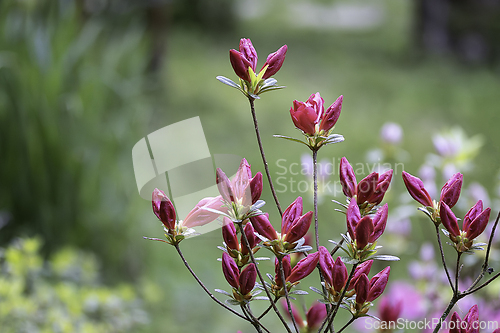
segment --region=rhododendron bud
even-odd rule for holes
[[[378,178],[379,176],[377,172],[373,172],[367,176],[358,183],[357,188],[357,204],[361,204],[368,200],[374,193],[376,189],[378,182]]]
[[[284,241],[289,243],[293,243],[305,236],[311,224],[313,214],[311,210],[305,214],[294,221],[290,228],[283,239]]]
[[[356,201],[357,200],[351,199],[347,209],[346,214],[347,229],[350,236],[354,241],[355,237],[355,229],[357,225],[361,219],[361,216],[359,208]]]
[[[390,185],[391,180],[392,180],[393,171],[392,169],[388,171],[379,176],[377,185],[375,190],[373,194],[368,200],[371,204],[375,204],[376,205],[380,204],[384,197],[384,196],[388,189]]]
[[[255,266],[253,263],[249,263],[245,269],[243,269],[239,277],[239,279],[240,291],[242,295],[246,295],[251,292],[255,285],[256,279],[257,274]]]
[[[318,263],[319,259],[319,251],[309,255],[305,258],[299,261],[292,270],[290,276],[286,278],[286,282],[293,283],[299,281],[309,275],[316,267]]]
[[[375,215],[372,220],[374,226],[374,230],[369,240],[370,243],[374,243],[383,233],[384,232],[387,221],[388,215],[388,204],[386,204],[380,208]]]
[[[425,188],[423,182],[419,178],[415,177],[404,171],[403,170],[402,174],[405,185],[410,195],[418,202],[425,206],[433,206],[433,202],[429,194]]]
[[[254,72],[255,72],[257,64],[258,58],[256,50],[255,50],[250,39],[242,38],[240,41],[239,47],[239,51],[245,58],[250,64],[250,66]]]
[[[262,193],[263,187],[263,181],[262,174],[261,172],[257,172],[253,178],[251,178],[250,183],[251,203],[253,204],[258,201]]]
[[[252,223],[249,222],[245,225],[244,230],[247,239],[250,246],[250,250],[254,248],[259,242],[259,238],[255,235],[254,229]],[[242,254],[245,255],[249,253],[248,249],[244,243],[243,236],[241,237],[242,249]]]
[[[227,202],[231,202],[234,201],[234,196],[230,181],[228,177],[226,175],[220,168],[216,168],[216,181],[219,192],[224,200]]]
[[[358,249],[364,249],[369,242],[370,238],[373,233],[374,229],[373,223],[371,218],[367,216],[366,216],[361,219],[356,227],[355,231],[355,235],[356,245]]]
[[[307,326],[310,331],[314,331],[318,329],[327,315],[326,305],[318,302],[314,302],[313,304],[307,312],[306,315]]]
[[[337,99],[326,111],[323,116],[321,122],[320,129],[319,127],[320,132],[323,131],[328,132],[336,123],[340,115],[342,106],[343,97],[342,95],[337,98]]]
[[[490,217],[491,209],[487,208],[483,211],[469,224],[468,229],[463,228],[469,240],[472,240],[479,236],[485,229],[488,223]]]
[[[250,218],[251,221],[254,228],[257,232],[260,235],[270,240],[274,240],[278,238],[278,236],[274,228],[270,222],[269,219],[269,215],[270,214],[267,213],[259,215]]]
[[[440,201],[445,203],[451,208],[456,204],[460,196],[461,189],[463,180],[463,176],[460,172],[453,175],[443,187],[441,191]]]
[[[449,333],[479,333],[480,323],[479,324],[478,305],[473,305],[470,309],[462,321],[457,312],[454,312],[448,325],[450,328]]]
[[[292,311],[293,318],[299,328],[304,328],[305,326],[304,322],[299,312],[295,306],[291,303],[290,302],[291,308],[291,313]],[[281,302],[281,304],[285,311],[285,315],[290,319],[291,319],[287,301],[284,298]]]
[[[463,230],[466,231],[469,229],[470,224],[483,210],[483,204],[482,200],[478,200],[476,204],[468,211],[464,217],[463,224]]]
[[[210,197],[204,198],[198,202],[196,206],[190,211],[186,217],[182,222],[183,226],[190,228],[204,225],[213,221],[220,215],[216,213],[205,209],[206,208],[223,212],[223,213],[227,212],[227,207],[223,207],[224,204],[220,195],[216,197]]]
[[[306,134],[310,135],[314,135],[316,130],[315,126],[318,122],[319,118],[318,114],[318,110],[313,107],[313,106],[306,103],[294,100],[293,105],[290,110],[290,114],[293,122],[296,127],[301,130]]]
[[[300,197],[300,196],[296,198],[294,202],[291,203],[283,213],[282,220],[281,232],[285,234],[289,231],[295,220],[296,221],[302,214],[303,210],[302,197]]]
[[[370,283],[366,274],[361,274],[355,286],[356,296],[356,302],[357,304],[361,304],[365,303],[368,297]]]
[[[333,280],[333,286],[335,291],[340,292],[344,287],[346,283],[348,278],[348,274],[347,269],[345,265],[340,258],[341,257],[337,257],[337,258],[334,265],[332,274]]]
[[[397,300],[394,304],[388,297],[384,297],[380,299],[378,306],[379,311],[379,315],[381,322],[385,322],[385,324],[388,328],[389,323],[396,322],[399,318],[402,309],[403,303],[402,299]]]
[[[252,66],[252,63],[240,52],[233,49],[231,49],[230,52],[230,61],[234,71],[238,77],[248,82],[250,82],[249,70]]]
[[[453,213],[446,203],[442,202],[441,201],[440,210],[440,214],[441,222],[446,229],[452,236],[456,237],[460,235],[460,232],[456,217],[454,213]]]
[[[347,290],[353,290],[356,284],[359,279],[363,274],[368,275],[371,269],[372,263],[373,265],[373,260],[369,260],[362,263],[356,267],[354,274],[348,287]]]
[[[232,257],[230,257],[225,251],[222,256],[222,265],[223,273],[225,277],[227,282],[234,288],[238,289],[239,285],[239,280],[240,276],[238,268],[235,262]]]
[[[233,223],[226,217],[224,217],[225,223],[223,227],[222,228],[222,233],[224,241],[226,245],[229,249],[235,250],[239,250],[239,243],[237,237],[236,229]]]
[[[155,188],[152,194],[152,204],[153,212],[164,225],[169,230],[175,229],[176,215],[174,207],[172,203],[165,194],[164,192],[156,188]]]
[[[283,46],[276,51],[276,52],[269,54],[267,58],[265,63],[262,68],[261,71],[267,66],[268,66],[263,77],[264,80],[272,76],[277,73],[282,66],[283,62],[284,62],[287,50],[287,45],[283,45]]]
[[[367,301],[371,302],[380,296],[383,292],[384,291],[387,284],[390,272],[390,267],[388,266],[380,272],[373,277],[370,281],[370,288],[369,293],[367,299]]]
[[[319,246],[318,253],[319,251],[319,263],[322,274],[326,283],[331,286],[333,285],[333,274],[332,274],[335,263],[329,251],[323,246]]]
[[[352,198],[356,193],[357,181],[352,167],[346,158],[342,156],[340,164],[340,170],[339,172],[341,185],[342,183],[343,192],[347,197]]]
[[[282,261],[282,265],[284,273],[285,280],[290,276],[292,268],[291,266],[291,262],[290,255],[287,255],[283,257]],[[276,257],[275,260],[275,282],[278,287],[282,287],[283,285],[279,268],[279,261]]]

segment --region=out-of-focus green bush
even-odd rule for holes
[[[87,253],[77,251],[67,248],[56,253],[49,262],[44,262],[39,253],[41,243],[38,238],[18,240],[2,252],[0,271],[0,325],[2,332],[8,333],[37,332],[57,333],[62,332],[74,333],[78,332],[93,333],[103,332],[104,333],[133,332],[149,320],[142,307],[141,302],[129,284],[111,288],[103,286],[99,283],[96,259]]]

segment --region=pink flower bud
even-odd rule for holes
[[[441,191],[440,201],[444,202],[451,208],[456,204],[459,198],[461,190],[463,180],[463,176],[460,172],[453,175],[443,187]]]
[[[244,231],[247,239],[249,243],[251,249],[252,249],[258,244],[260,240],[255,234],[254,229],[252,223],[248,222],[247,223],[244,228]],[[245,255],[249,253],[249,252],[248,248],[244,245],[244,241],[242,236],[241,238],[242,248],[242,254]]]
[[[255,176],[250,180],[250,190],[252,198],[251,200],[252,204],[253,204],[258,201],[262,193],[263,187],[263,181],[262,174],[261,172],[257,172]]]
[[[379,176],[378,183],[375,190],[373,194],[368,200],[371,204],[379,205],[382,200],[383,200],[384,196],[388,189],[390,185],[391,180],[392,180],[393,171],[392,169]]]
[[[463,230],[467,232],[469,230],[470,224],[483,210],[483,204],[482,200],[478,200],[478,201],[467,213],[464,217],[463,224]]]
[[[252,63],[247,59],[245,57],[242,53],[231,48],[230,53],[230,61],[234,71],[238,77],[250,83],[250,79],[248,69],[252,67]]]
[[[293,102],[293,107],[290,108],[290,114],[293,122],[296,127],[301,130],[306,134],[310,135],[314,135],[315,131],[315,127],[318,118],[314,108],[306,104],[306,103],[295,100]]]
[[[222,233],[224,241],[226,245],[229,249],[235,250],[239,250],[239,245],[237,237],[236,229],[233,223],[226,217],[224,217],[224,221],[225,223],[223,227],[222,228]]]
[[[356,227],[355,232],[355,236],[356,244],[358,249],[364,249],[365,247],[369,242],[370,238],[373,233],[374,229],[373,223],[371,218],[367,216],[366,216],[361,219]]]
[[[220,195],[216,197],[208,197],[201,200],[198,203],[188,214],[181,224],[184,226],[190,228],[204,225],[213,221],[220,215],[205,209],[205,208],[209,208],[215,210],[223,212],[227,212],[227,207],[223,207],[224,204]]]
[[[315,303],[311,306],[306,315],[307,326],[310,331],[314,331],[318,329],[321,325],[323,321],[326,317],[327,316],[326,305],[318,302],[313,302]]]
[[[295,201],[290,204],[284,212],[282,218],[282,223],[281,232],[284,234],[288,233],[293,224],[302,214],[303,210],[302,197],[298,196]]]
[[[319,246],[319,263],[321,271],[325,281],[328,285],[333,286],[333,270],[335,263],[329,251],[323,246]]]
[[[367,176],[358,183],[357,188],[357,203],[360,204],[364,203],[366,200],[367,202],[370,197],[372,197],[376,189],[378,182],[378,176],[379,176],[377,172],[373,172]]]
[[[257,233],[266,238],[270,240],[274,240],[278,238],[278,236],[275,230],[269,220],[269,216],[268,213],[266,213],[253,217],[250,218],[250,219],[254,228],[257,232]]]
[[[399,318],[402,308],[404,300],[400,299],[394,303],[391,303],[391,300],[387,297],[384,296],[380,301],[378,305],[379,311],[379,315],[381,322],[385,322],[386,326],[391,322],[396,322]]]
[[[370,283],[366,274],[361,274],[355,286],[356,296],[356,303],[359,304],[364,304],[367,300],[369,291]]]
[[[466,329],[462,329],[462,321],[459,316],[457,312],[454,312],[452,316],[449,324],[450,328],[449,333],[466,333]]]
[[[433,202],[429,194],[426,190],[423,183],[419,178],[415,177],[404,171],[403,170],[402,174],[405,185],[409,193],[416,201],[425,206],[433,206]]]
[[[468,312],[464,318],[464,320],[467,324],[467,327],[466,332],[469,333],[479,333],[479,326],[480,328],[479,321],[478,307],[476,303],[475,305],[474,305],[470,308]]]
[[[152,207],[154,213],[167,229],[172,230],[170,229],[175,229],[176,215],[174,207],[172,203],[165,194],[164,192],[156,188],[155,188],[152,194]]]
[[[282,265],[283,267],[285,280],[290,276],[292,268],[291,267],[291,262],[290,255],[287,255],[283,257],[282,261]],[[283,285],[281,277],[281,274],[279,270],[279,262],[277,258],[275,258],[275,280],[276,284],[278,287],[282,287]]]
[[[229,179],[223,171],[219,168],[217,168],[216,171],[216,181],[219,192],[224,200],[227,202],[233,202],[234,200],[234,196],[233,191],[230,180]]]
[[[351,239],[355,239],[355,229],[361,219],[361,214],[357,203],[355,199],[351,199],[349,205],[347,209],[346,214],[347,229]]]
[[[313,212],[310,211],[305,214],[296,220],[295,220],[283,240],[289,243],[293,243],[305,236],[311,224]]]
[[[380,296],[384,291],[387,284],[390,272],[390,267],[388,266],[380,272],[373,277],[370,281],[370,290],[367,299],[367,301],[371,302]]]
[[[239,50],[240,52],[244,57],[250,64],[250,66],[254,72],[255,72],[258,59],[257,53],[255,49],[252,44],[251,40],[249,39],[242,38],[241,40],[240,38]]]
[[[241,273],[239,277],[239,279],[240,291],[242,295],[246,295],[251,292],[255,285],[256,279],[257,274],[255,264],[251,263],[247,265],[247,266]]]
[[[348,288],[347,291],[354,289],[355,286],[362,274],[368,275],[371,269],[372,263],[373,265],[373,260],[368,260],[359,265],[355,270],[355,271]]]
[[[346,158],[342,156],[340,164],[340,181],[342,185],[343,192],[347,197],[352,198],[356,193],[357,181],[352,167]]]
[[[341,292],[344,287],[346,283],[348,278],[348,274],[347,269],[345,265],[340,258],[341,257],[337,257],[333,269],[333,286],[335,291],[340,292]]]
[[[453,213],[446,203],[442,202],[441,201],[440,208],[440,216],[442,224],[451,235],[456,237],[460,235],[460,232],[456,217],[454,213]]]
[[[292,283],[299,281],[309,275],[316,267],[318,263],[319,259],[319,251],[309,255],[305,258],[299,261],[292,270],[290,275],[285,281]]]
[[[266,62],[262,68],[261,70],[268,66],[264,75],[263,76],[264,80],[272,76],[277,73],[282,66],[283,63],[285,59],[285,57],[287,50],[287,45],[284,45],[275,52],[268,55]]]
[[[374,229],[373,233],[370,237],[369,243],[374,243],[383,233],[385,229],[388,216],[388,204],[385,204],[384,206],[379,209],[373,218],[372,223],[373,221]]]
[[[291,307],[291,310],[293,317],[299,328],[301,328],[305,327],[304,322],[299,312],[295,306],[294,307],[293,303],[290,303]],[[285,311],[285,315],[290,319],[291,319],[290,314],[288,307],[287,301],[284,298],[281,302],[281,304]]]
[[[343,97],[342,95],[337,98],[337,100],[327,109],[322,118],[321,123],[319,130],[327,132],[331,130],[336,123],[340,115],[342,106]]]
[[[235,262],[232,257],[230,257],[225,251],[222,256],[222,265],[223,273],[227,282],[234,288],[238,289],[239,285],[240,274],[237,266]]]
[[[468,230],[463,229],[467,232],[467,237],[470,241],[474,239],[482,233],[485,229],[488,223],[490,217],[491,209],[487,208],[476,217],[470,224]]]

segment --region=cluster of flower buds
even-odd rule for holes
[[[457,312],[454,312],[450,321],[446,324],[449,328],[449,333],[478,333],[482,325],[479,320],[479,313],[477,305],[473,305],[465,316],[462,320]],[[492,333],[500,333],[500,328],[496,328]]]
[[[281,297],[285,295],[285,285],[288,291],[306,277],[314,271],[319,261],[319,252],[315,252],[302,259],[292,268],[289,254],[282,257],[282,266],[285,280],[284,284],[279,267],[279,259],[275,258],[275,277],[271,287],[272,291],[277,298]]]
[[[358,279],[354,287],[356,295],[355,300],[351,307],[351,311],[355,317],[360,316],[366,314],[371,306],[371,302],[378,298],[384,291],[387,284],[390,272],[390,267],[388,266],[369,280],[366,274],[361,274]]]
[[[224,241],[225,249],[230,256],[236,260],[237,266],[241,268],[249,262],[250,258],[249,252],[251,251],[255,254],[259,249],[257,246],[260,240],[256,235],[252,223],[248,222],[244,227],[243,233],[244,232],[249,243],[250,249],[246,246],[243,239],[243,235],[241,235],[241,244],[238,240],[238,233],[234,223],[224,216],[224,224],[222,228],[222,233]]]
[[[291,311],[295,321],[301,332],[309,333],[316,332],[321,325],[323,321],[327,315],[326,305],[315,301],[312,306],[308,310],[306,314],[306,319],[304,320],[295,306],[291,303]],[[285,310],[285,314],[290,317],[287,303],[284,299],[281,304]]]
[[[287,45],[284,45],[275,52],[268,55],[265,63],[258,73],[256,69],[258,58],[257,53],[250,39],[240,39],[239,50],[230,49],[230,61],[234,71],[240,79],[240,84],[237,84],[231,80],[220,75],[216,78],[223,83],[238,89],[247,97],[253,99],[259,98],[259,94],[267,91],[284,88],[276,85],[277,80],[270,78],[279,71],[284,61],[287,50]]]
[[[278,256],[283,256],[288,253],[297,252],[302,252],[311,248],[309,247],[303,247],[304,237],[309,229],[312,219],[312,211],[303,214],[303,207],[302,198],[298,197],[284,212],[282,216],[281,233],[277,233],[270,222],[268,214],[262,214],[257,216],[251,217],[252,224],[257,232],[261,236],[264,245],[272,251]]]
[[[224,276],[229,284],[233,287],[233,297],[235,301],[240,303],[244,303],[251,299],[253,295],[252,291],[255,285],[257,275],[256,266],[252,263],[248,264],[241,272],[236,263],[232,257],[228,254],[225,251],[222,256],[222,268]]]
[[[320,255],[319,260],[320,267],[324,280],[325,284],[325,288],[328,293],[328,300],[333,303],[338,303],[341,299],[342,292],[347,282],[348,278],[348,274],[347,269],[345,265],[339,257],[334,261],[329,251],[324,247],[320,245],[319,250]]]
[[[262,179],[262,175],[259,171],[253,178],[252,175],[250,166],[246,159],[243,158],[234,178],[230,181],[224,172],[218,167],[216,171],[216,182],[220,193],[228,209],[229,218],[233,221],[243,221],[249,218],[254,211],[252,209],[252,205],[255,204],[261,195],[263,186]]]
[[[173,245],[177,244],[184,239],[194,234],[193,227],[204,225],[213,221],[220,215],[214,212],[215,211],[225,212],[225,210],[221,196],[213,197],[208,197],[201,200],[196,205],[188,214],[184,220],[177,221],[174,206],[164,192],[156,188],[153,192],[152,197],[152,205],[153,211],[159,220],[163,223],[167,242]]]
[[[345,157],[342,157],[339,170],[340,180],[344,194],[349,198],[355,197],[358,205],[361,210],[362,215],[368,214],[375,206],[381,203],[390,185],[392,179],[393,171],[392,169],[387,171],[380,175],[376,172],[372,172],[358,183],[352,166]]]
[[[454,244],[455,249],[461,253],[475,248],[472,241],[479,236],[486,228],[490,217],[491,209],[487,208],[483,210],[483,202],[480,200],[468,211],[463,220],[462,230],[460,230],[457,218],[451,209],[457,202],[460,196],[463,179],[463,175],[459,173],[454,174],[442,188],[439,202],[433,201],[425,188],[423,183],[420,179],[403,171],[403,179],[410,195],[418,202],[425,206],[420,209],[427,214],[437,227],[442,223],[445,228],[449,237]]]

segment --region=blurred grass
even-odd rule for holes
[[[277,134],[301,137],[299,131],[294,129],[288,111],[294,99],[303,100],[318,90],[329,106],[340,94],[344,95],[343,111],[335,131],[346,136],[346,142],[320,150],[319,157],[331,160],[346,156],[352,163],[365,162],[365,151],[379,145],[378,133],[382,124],[388,121],[400,123],[405,131],[403,148],[412,153],[404,168],[415,174],[427,152],[433,151],[431,136],[436,131],[456,125],[462,126],[468,135],[482,134],[486,143],[476,160],[478,166],[465,182],[479,181],[493,194],[499,162],[498,106],[500,102],[498,69],[465,66],[449,58],[422,59],[412,47],[412,2],[391,0],[375,2],[385,10],[385,23],[375,29],[355,31],[319,30],[297,26],[286,10],[289,0],[266,1],[263,17],[239,21],[234,30],[221,34],[190,26],[173,24],[164,37],[168,44],[163,70],[145,75],[150,41],[142,17],[133,15],[119,25],[110,24],[101,16],[82,21],[74,9],[24,12],[10,1],[1,4],[10,11],[0,11],[3,33],[0,43],[0,151],[2,155],[0,209],[21,212],[0,234],[3,240],[22,234],[41,234],[49,249],[69,244],[90,249],[98,255],[110,283],[125,279],[133,281],[152,281],[160,286],[156,303],[152,302],[153,323],[148,332],[173,332],[186,331],[219,332],[252,331],[211,302],[194,283],[172,249],[163,244],[143,241],[142,236],[160,236],[162,231],[150,211],[150,203],[141,199],[137,194],[130,156],[132,145],[150,132],[184,119],[200,116],[211,153],[235,154],[248,158],[254,172],[262,170],[247,101],[239,92],[217,82],[215,76],[220,75],[235,78],[228,60],[228,49],[237,48],[240,37],[251,38],[263,64],[266,56],[285,43],[289,48],[284,66],[275,77],[286,89],[264,95],[255,103],[272,176],[281,171],[277,164],[278,159],[286,159],[285,166],[299,161],[306,149],[271,136]],[[225,287],[215,246],[221,243],[220,232],[214,232],[183,243],[186,256],[210,289]],[[319,207],[323,241],[336,236],[345,226],[332,203],[326,201]],[[277,214],[267,187],[263,195],[274,224],[278,225]],[[287,206],[300,193],[284,193],[279,195],[282,206]],[[394,270],[403,275],[407,267],[397,263]],[[398,174],[394,179],[397,188],[402,189]],[[305,209],[312,209],[311,201],[307,201]],[[417,252],[409,248],[409,257]],[[301,289],[309,288],[306,280]]]

